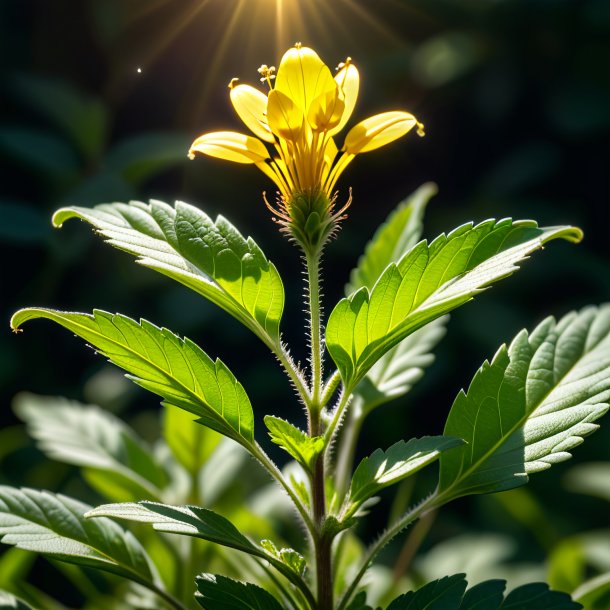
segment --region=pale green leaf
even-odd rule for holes
[[[263,589],[253,584],[236,581],[223,576],[208,574],[202,574],[196,578],[197,590],[195,597],[200,606],[206,610],[284,610],[278,601],[269,593]]]
[[[260,542],[262,548],[270,555],[288,566],[295,573],[302,576],[305,572],[307,564],[305,558],[295,550],[291,548],[278,548],[271,540],[265,539]]]
[[[145,551],[131,533],[124,530],[109,519],[90,521],[83,516],[92,507],[59,494],[0,486],[0,536],[2,543],[59,560],[108,571],[141,583],[149,583],[157,581]]]
[[[413,332],[470,300],[477,294],[496,281],[512,274],[528,255],[553,239],[561,238],[573,241],[581,240],[581,230],[569,227],[539,228],[534,221],[488,220],[476,226],[469,224],[461,226],[447,236],[442,235],[429,244],[425,241],[420,242],[397,262],[389,265],[371,290],[365,287],[339,302],[332,312],[327,324],[326,341],[329,352],[335,362],[348,389],[353,388],[383,355]]]
[[[405,253],[418,243],[421,237],[423,226],[423,218],[426,207],[429,201],[437,192],[436,184],[431,183],[425,183],[394,209],[382,225],[378,228],[373,237],[366,245],[365,252],[360,258],[357,267],[350,273],[350,280],[345,289],[347,296],[363,287],[371,289],[390,263],[399,261]]]
[[[163,415],[163,435],[175,458],[191,473],[197,473],[214,452],[222,438],[219,434],[208,428],[195,424],[196,418],[190,413],[177,409],[166,409]]]
[[[356,392],[362,399],[362,408],[365,413],[382,404],[406,394],[423,375],[425,369],[433,363],[434,357],[431,352],[438,342],[443,338],[448,317],[444,316],[419,329],[385,354],[379,359],[356,388]],[[388,266],[399,261],[420,240],[423,227],[423,217],[428,201],[436,192],[436,185],[428,183],[423,185],[395,209],[377,231],[371,241],[367,244],[364,255],[360,258],[357,268],[352,271],[350,283],[346,287],[346,296],[365,286],[370,291]]]
[[[9,593],[0,589],[0,610],[34,610],[34,608],[28,604]]]
[[[598,425],[591,423],[608,411],[610,395],[610,304],[598,308],[592,307],[568,314],[558,322],[551,318],[546,319],[529,335],[525,330],[519,333],[508,348],[502,345],[490,363],[485,362],[475,376],[467,392],[461,391],[454,402],[443,433],[465,439],[468,444],[440,458],[440,479],[438,492],[444,501],[467,494],[494,492],[512,488],[528,482],[528,474],[540,471],[571,457],[570,451],[582,442],[582,438],[597,429]]]
[[[162,489],[167,483],[167,475],[157,462],[143,440],[138,437],[133,430],[117,417],[93,405],[85,405],[62,398],[46,397],[23,393],[15,398],[14,409],[18,416],[26,422],[29,434],[35,439],[40,450],[52,459],[94,470],[103,473],[103,477],[111,477],[122,496],[120,500],[149,498],[160,499]]]
[[[92,315],[38,308],[22,309],[13,315],[11,323],[13,329],[17,329],[26,321],[36,318],[46,318],[58,323],[87,341],[112,362],[127,371],[134,382],[164,398],[164,404],[178,407],[198,416],[198,422],[232,438],[247,448],[252,446],[254,439],[254,425],[252,407],[243,387],[220,360],[213,361],[198,346],[188,339],[181,339],[166,329],[162,329],[144,320],[139,323],[125,316],[95,310]]]
[[[372,455],[363,459],[355,470],[348,495],[347,517],[351,516],[363,502],[384,488],[394,484],[410,476],[422,468],[438,459],[443,452],[463,444],[462,439],[442,436],[414,438],[407,442],[399,441],[386,450],[377,449]]]
[[[53,217],[54,225],[59,226],[69,218],[78,217],[92,224],[108,243],[137,257],[138,262],[178,281],[202,295],[234,316],[262,339],[268,345],[277,347],[279,343],[279,326],[284,304],[284,288],[275,266],[269,262],[252,238],[245,238],[221,215],[214,221],[199,209],[183,202],[176,202],[175,207],[154,199],[148,205],[141,202],[102,204],[91,209],[78,207],[59,209]]]
[[[303,466],[307,470],[311,472],[317,459],[324,447],[324,438],[320,436],[311,437],[301,430],[283,419],[267,415],[264,419],[272,441],[281,447]]]

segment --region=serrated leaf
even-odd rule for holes
[[[90,343],[113,363],[127,371],[134,382],[164,399],[164,404],[179,407],[198,416],[198,422],[238,442],[247,448],[251,447],[254,441],[254,424],[251,404],[243,388],[226,366],[219,360],[213,361],[193,341],[179,338],[168,330],[160,328],[144,320],[139,323],[125,316],[95,310],[92,315],[37,308],[19,310],[11,320],[12,329],[17,329],[25,322],[34,318],[47,318],[65,327]]]
[[[443,317],[416,331],[406,339],[390,350],[379,359],[356,388],[356,393],[362,398],[362,408],[365,414],[378,406],[406,394],[423,375],[425,369],[435,361],[431,351],[445,334],[445,326],[449,317]],[[428,183],[423,185],[397,207],[379,228],[370,242],[366,246],[365,253],[360,259],[357,267],[351,273],[350,282],[346,287],[346,296],[365,286],[370,291],[389,264],[398,262],[421,238],[424,212],[429,200],[436,192],[436,185]]]
[[[311,437],[301,430],[283,419],[267,415],[264,420],[269,432],[272,442],[280,446],[307,470],[312,472],[316,460],[324,448],[324,438],[320,436],[315,437]]]
[[[34,608],[28,604],[9,593],[0,589],[0,610],[34,610]]]
[[[438,493],[444,501],[467,494],[497,492],[521,485],[528,481],[528,474],[540,471],[571,457],[570,451],[599,426],[592,423],[607,411],[610,398],[610,304],[599,308],[591,307],[567,315],[558,322],[551,318],[546,319],[529,335],[526,330],[519,333],[508,348],[502,345],[490,363],[485,362],[473,379],[467,393],[461,391],[454,402],[444,430],[444,434],[465,438],[467,445],[441,457]]]
[[[148,205],[141,202],[102,204],[91,209],[78,207],[63,208],[54,213],[53,222],[59,227],[69,218],[78,217],[94,226],[108,243],[137,257],[139,263],[166,275],[176,280],[202,295],[231,314],[256,334],[268,345],[276,348],[279,344],[279,327],[284,305],[284,288],[275,266],[268,261],[256,243],[250,238],[245,238],[221,215],[214,221],[199,209],[183,202],[176,202],[175,207],[154,199]]]
[[[395,600],[388,606],[387,610],[577,610],[583,606],[571,600],[568,594],[550,590],[546,583],[533,583],[520,586],[504,597],[505,581],[497,580],[484,581],[466,591],[467,583],[464,574],[457,574],[428,583],[416,591],[405,594]]]
[[[251,583],[244,583],[222,576],[210,574],[202,574],[196,578],[197,590],[195,597],[200,606],[206,610],[284,610],[279,602],[269,593],[263,589]]]
[[[429,201],[437,192],[436,184],[426,183],[421,186],[393,210],[383,224],[379,226],[373,237],[366,245],[364,254],[359,258],[357,267],[351,271],[350,280],[345,289],[346,296],[363,287],[371,289],[390,263],[399,261],[405,253],[413,247],[420,239],[423,227],[423,218],[426,207]]]
[[[86,514],[88,518],[107,517],[151,524],[154,529],[161,532],[194,537],[206,540],[220,545],[229,547],[266,560],[289,579],[293,579],[295,573],[291,566],[250,541],[227,519],[211,510],[196,506],[173,506],[151,502],[139,502],[102,505],[91,510]]]
[[[104,473],[104,477],[111,477],[123,496],[119,498],[110,497],[119,500],[148,498],[159,499],[161,495],[161,488],[167,484],[167,475],[157,462],[143,440],[138,437],[133,430],[117,417],[93,405],[86,405],[62,398],[44,397],[25,393],[17,396],[14,405],[15,412],[27,425],[29,434],[36,440],[38,446],[49,458]]]
[[[291,548],[284,548],[278,549],[274,543],[271,540],[265,539],[260,542],[262,548],[270,555],[274,557],[289,567],[292,571],[301,576],[303,575],[306,569],[306,559],[299,553]]]
[[[149,583],[157,580],[145,551],[131,533],[122,529],[108,518],[92,521],[85,519],[84,514],[92,507],[59,494],[0,486],[0,538],[3,543],[70,563],[92,567],[114,573],[140,583]]]
[[[409,439],[409,442],[399,441],[386,450],[377,449],[372,455],[363,459],[355,470],[351,483],[348,495],[348,508],[346,512],[347,517],[351,516],[363,502],[384,488],[400,481],[410,476],[422,468],[438,459],[443,452],[463,444],[462,440],[458,438],[440,436]]]
[[[326,341],[329,352],[335,362],[348,389],[353,388],[382,356],[410,334],[429,323],[470,300],[485,288],[497,281],[512,274],[526,257],[552,239],[561,238],[575,242],[581,239],[581,230],[569,227],[539,228],[535,222],[506,220],[497,221],[489,220],[474,226],[470,223],[459,227],[447,236],[441,235],[430,244],[423,240],[409,251],[399,262],[389,265],[371,290],[363,287],[348,298],[342,299],[333,310],[327,324]]]
[[[458,610],[467,585],[464,574],[459,574],[452,576],[447,576],[438,580],[428,583],[416,591],[412,591],[405,594],[396,599],[388,606],[387,610]]]

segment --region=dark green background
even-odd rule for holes
[[[0,6],[0,245],[2,249],[0,361],[1,422],[11,423],[10,398],[20,390],[110,403],[110,390],[95,375],[106,365],[66,332],[39,321],[17,337],[8,330],[9,315],[20,306],[39,305],[86,312],[95,307],[149,319],[196,340],[212,355],[222,357],[243,382],[252,398],[259,423],[264,412],[302,417],[270,354],[230,317],[100,242],[85,225],[72,221],[61,231],[51,230],[49,218],[58,206],[140,198],[183,199],[213,215],[223,213],[245,233],[253,236],[281,271],[289,295],[282,329],[297,359],[304,359],[299,254],[277,233],[262,202],[261,191],[271,187],[256,169],[204,158],[189,162],[185,153],[192,139],[204,131],[243,128],[229,105],[227,83],[234,76],[255,84],[260,63],[277,63],[284,49],[298,40],[315,48],[332,68],[349,54],[361,71],[361,93],[354,120],[390,109],[408,109],[426,124],[426,138],[410,135],[387,148],[358,158],[340,180],[340,200],[352,185],[355,199],[343,230],[327,250],[325,289],[327,309],[341,296],[348,273],[373,231],[396,203],[426,180],[438,183],[439,193],[428,209],[426,236],[430,238],[467,221],[496,217],[534,218],[545,224],[577,223],[586,235],[582,245],[552,244],[515,276],[455,313],[437,362],[413,394],[372,415],[361,445],[361,452],[416,434],[440,433],[453,397],[498,345],[548,314],[559,314],[610,298],[609,234],[610,4],[605,0],[449,0],[301,2],[302,16],[286,11],[280,32],[272,0],[52,0],[3,0]],[[606,523],[603,503],[570,494],[558,507],[556,491],[566,466],[536,477],[533,488],[557,532],[548,537]],[[543,551],[528,549],[534,537],[491,500],[459,503],[460,515],[448,516],[434,537],[466,528],[509,529],[537,560]],[[609,459],[610,421],[576,453],[576,460]],[[28,483],[25,464],[0,467],[0,482]],[[125,402],[132,409],[157,409],[157,399],[135,389]]]

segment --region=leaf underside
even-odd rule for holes
[[[22,489],[0,486],[0,537],[3,543],[28,551],[38,553],[59,560],[108,571],[139,582],[152,582],[156,579],[145,551],[131,533],[122,529],[110,519],[88,520],[83,516],[92,507],[62,495],[28,489]]]
[[[491,363],[485,362],[473,378],[467,393],[461,391],[454,402],[443,434],[464,438],[468,444],[440,458],[440,479],[438,492],[445,501],[465,494],[495,492],[509,489],[527,482],[528,474],[538,472],[571,457],[570,451],[582,442],[582,438],[598,428],[593,422],[608,411],[610,396],[610,304],[569,313],[558,322],[551,318],[546,319],[530,335],[524,330],[517,335],[509,347],[501,346]]]
[[[73,207],[58,209],[53,218],[54,225],[60,226],[68,219],[77,217],[90,223],[110,245],[136,256],[139,263],[174,279],[202,295],[238,319],[270,346],[279,345],[279,327],[284,305],[284,291],[281,279],[274,265],[268,261],[256,243],[250,238],[244,238],[234,226],[221,216],[214,221],[196,207],[179,201],[173,207],[161,201],[151,200],[149,204],[141,202],[103,204],[91,208]]]
[[[485,288],[516,271],[519,263],[550,240],[561,238],[574,242],[581,240],[581,231],[568,227],[539,228],[534,221],[514,221],[507,219],[501,221],[487,220],[474,227],[471,222],[456,229],[448,235],[442,235],[429,244],[425,241],[420,242],[397,262],[389,265],[371,290],[364,287],[340,301],[331,313],[326,329],[326,341],[329,352],[338,367],[345,385],[351,390],[383,355],[413,332],[470,300]]]
[[[47,318],[63,326],[88,342],[113,363],[129,373],[128,377],[144,388],[163,397],[165,405],[175,406],[197,415],[198,422],[215,430],[247,447],[251,447],[254,441],[254,422],[251,404],[243,388],[226,366],[219,360],[213,361],[194,343],[188,339],[181,339],[165,328],[160,328],[144,320],[139,323],[125,316],[96,310],[91,315],[38,308],[19,310],[10,321],[14,329],[19,328],[26,321],[35,318]]]
[[[432,351],[445,334],[445,327],[449,316],[444,316],[416,331],[382,356],[367,373],[355,390],[362,402],[362,408],[365,415],[376,407],[406,394],[423,375],[425,369],[434,362]],[[346,287],[346,297],[363,287],[370,291],[388,266],[399,261],[421,238],[424,214],[428,201],[437,191],[435,184],[428,183],[423,185],[397,207],[380,227],[366,247],[364,255],[360,257],[357,267],[351,272],[350,282]]]

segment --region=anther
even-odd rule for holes
[[[302,43],[300,42],[296,42],[294,46],[297,49],[301,49],[302,47]]]
[[[229,89],[233,89],[235,87],[239,80],[238,78],[232,78],[228,86]]]
[[[424,137],[425,135],[424,125],[422,123],[418,122],[417,123],[417,135],[420,137]]]

